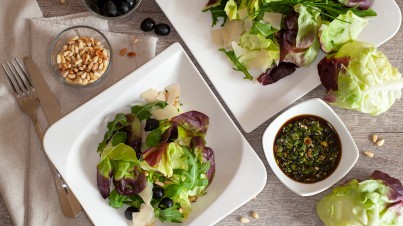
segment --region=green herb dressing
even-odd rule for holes
[[[282,171],[289,177],[297,182],[308,183],[314,183],[325,179],[336,169],[340,161],[341,155],[341,144],[339,136],[330,123],[320,117],[311,115],[301,115],[291,119],[284,124],[276,135],[275,142],[273,149],[276,162]]]

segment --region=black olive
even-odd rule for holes
[[[128,3],[130,9],[132,9],[137,3],[137,1],[135,0],[123,0],[127,3]]]
[[[117,8],[115,3],[111,1],[107,1],[103,6],[103,14],[106,16],[113,17],[117,15],[118,13]]]
[[[154,186],[153,189],[153,198],[159,199],[163,197],[164,195],[164,190],[163,188],[158,186]]]
[[[154,29],[156,34],[161,36],[165,36],[169,34],[170,32],[170,26],[166,24],[162,23],[155,25]]]
[[[150,18],[147,18],[143,20],[141,24],[141,30],[147,32],[152,30],[153,28],[154,30],[155,22],[154,20]]]
[[[159,206],[160,209],[165,209],[173,206],[173,200],[169,198],[164,198],[160,201]]]
[[[144,130],[147,131],[151,131],[159,127],[159,121],[155,119],[150,119],[152,118],[146,120],[146,124]]]
[[[125,210],[125,216],[128,220],[132,220],[133,216],[132,215],[133,212],[139,212],[139,209],[135,207],[131,206],[129,207]]]
[[[118,11],[122,13],[122,14],[126,14],[129,10],[130,12],[130,9],[129,4],[125,2],[121,2],[118,7]]]

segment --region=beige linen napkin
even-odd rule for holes
[[[3,69],[0,69],[0,192],[11,215],[13,221],[15,225],[26,225],[28,204],[26,201],[28,198],[28,177],[29,155],[30,119],[20,111],[7,82]],[[35,0],[1,0],[0,15],[0,64],[15,57],[19,58],[29,55],[30,51],[30,25],[27,18],[39,17],[42,16],[41,10]]]
[[[5,49],[7,54],[1,54],[0,59],[1,64],[13,57],[31,56],[40,67],[41,71],[60,104],[64,115],[78,107],[83,103],[102,91],[153,57],[155,53],[157,38],[153,37],[142,37],[108,32],[107,22],[85,13],[61,17],[32,19],[29,24],[25,16],[40,17],[41,13],[35,0],[3,0],[0,9],[0,19],[5,16],[5,20],[0,20],[2,31],[11,31],[0,35],[0,49]],[[65,218],[61,211],[52,176],[41,145],[31,122],[27,116],[20,111],[1,69],[0,76],[0,98],[1,102],[0,109],[0,192],[4,199],[15,225],[91,225],[84,213],[75,219]],[[106,35],[112,46],[114,57],[111,70],[105,80],[98,86],[86,89],[78,89],[74,87],[69,87],[56,80],[47,63],[47,51],[53,38],[62,30],[73,25],[87,25],[95,27],[100,30]],[[127,48],[137,53],[136,57],[119,56],[118,51],[123,48]],[[47,125],[41,110],[38,113],[44,129]],[[133,38],[139,39],[137,43],[133,46]]]

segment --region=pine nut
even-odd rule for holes
[[[75,79],[76,77],[76,75],[72,73],[68,74],[67,77],[71,79]]]
[[[56,60],[57,64],[59,64],[61,63],[61,56],[59,53],[57,56],[57,62]]]
[[[100,57],[96,56],[94,57],[93,57],[92,61],[93,63],[97,63],[99,58]]]
[[[242,223],[249,223],[250,222],[249,219],[245,218],[246,217],[241,217],[240,220]]]
[[[372,158],[374,155],[374,153],[370,151],[364,151],[364,153],[363,151],[364,155],[368,156],[366,157]]]
[[[124,48],[120,50],[119,53],[120,56],[124,56],[128,50],[127,48]]]
[[[381,139],[379,139],[376,143],[377,146],[379,147],[383,145],[385,141],[382,137]]]
[[[92,71],[96,71],[98,68],[98,63],[95,63],[92,68]]]
[[[79,39],[79,37],[78,36],[74,36],[69,40],[71,41],[75,41]]]
[[[377,141],[377,137],[378,138],[376,134],[375,133],[372,137],[373,144],[374,143],[378,142]]]
[[[136,56],[136,53],[134,52],[130,52],[126,54],[130,57],[132,57]]]

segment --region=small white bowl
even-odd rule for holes
[[[270,124],[264,133],[262,139],[264,151],[269,164],[272,170],[281,182],[292,191],[302,196],[310,196],[322,192],[336,183],[344,177],[351,169],[355,164],[359,156],[359,151],[350,133],[341,120],[331,108],[326,103],[316,97],[301,103],[285,111]],[[315,115],[327,121],[331,124],[338,134],[341,142],[341,159],[335,171],[323,180],[315,183],[304,183],[293,180],[283,173],[275,161],[273,150],[276,135],[283,125],[289,120],[300,115]]]

